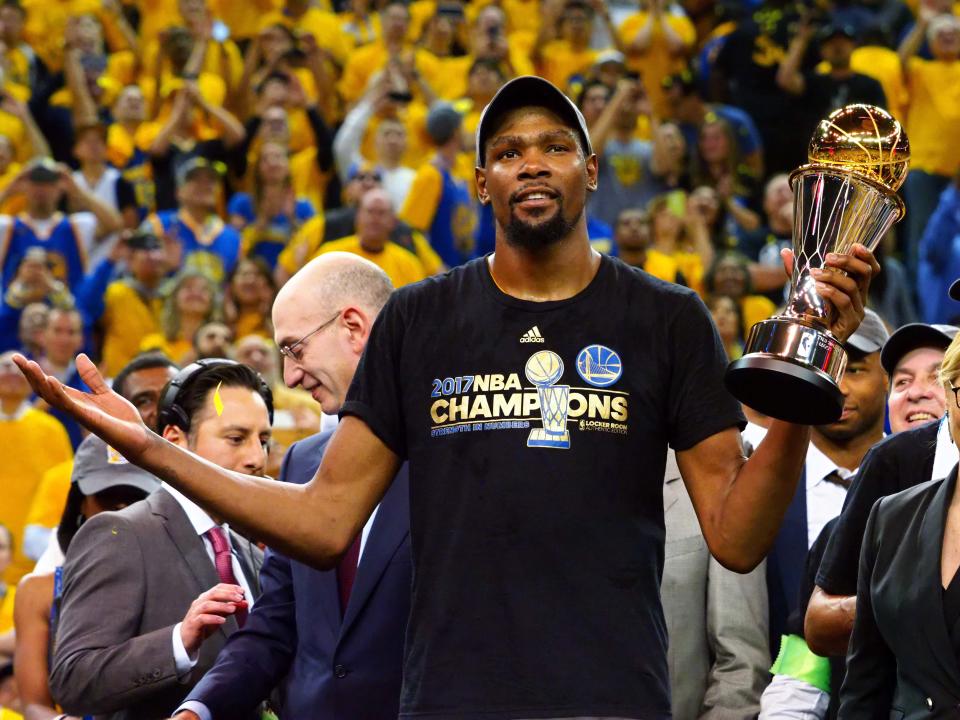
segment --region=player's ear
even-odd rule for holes
[[[599,168],[598,161],[598,156],[595,154],[591,154],[585,161],[585,168],[587,179],[587,190],[590,192],[595,192],[598,187],[598,172]]]
[[[486,187],[485,168],[477,167],[475,169],[475,175],[478,199],[482,205],[486,205],[490,202]]]

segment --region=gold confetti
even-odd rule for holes
[[[220,388],[222,384],[222,380],[218,385],[215,391],[214,398],[214,404],[218,417],[222,415],[224,408],[223,403],[220,392]]]

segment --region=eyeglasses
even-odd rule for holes
[[[957,407],[960,409],[960,387],[956,387],[951,384],[951,390],[953,391]]]
[[[284,345],[279,348],[282,355],[296,362],[300,362],[305,345],[308,340],[332,324],[336,319],[340,317],[342,310],[336,313],[333,317],[291,345]]]

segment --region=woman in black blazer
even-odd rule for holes
[[[859,570],[856,619],[849,646],[847,675],[841,690],[840,720],[960,718],[960,524],[960,498],[957,494],[957,466],[945,480],[930,481],[878,501],[873,507],[865,531]],[[946,390],[950,428],[955,442],[960,436],[960,335],[950,344],[939,371]]]

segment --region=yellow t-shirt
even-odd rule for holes
[[[7,50],[4,57],[6,63],[4,83],[4,89],[21,101],[27,101],[31,98],[30,75],[30,63],[28,57],[20,47],[12,47]]]
[[[418,231],[414,230],[412,234],[413,243],[416,255],[420,261],[427,276],[433,275],[443,271],[445,267],[441,258],[433,249],[424,235]]]
[[[113,16],[104,10],[100,0],[22,0],[21,4],[26,14],[23,32],[26,41],[52,72],[60,71],[63,67],[63,42],[66,25],[70,18],[79,15],[91,15],[97,18],[103,27],[105,40],[111,50],[126,49],[126,42],[119,30]]]
[[[381,38],[381,21],[378,13],[370,13],[365,21],[361,21],[351,12],[341,12],[338,16],[342,33],[349,35],[355,47],[359,47],[377,41]]]
[[[702,296],[704,293],[703,281],[705,270],[701,256],[697,253],[684,251],[676,251],[673,256],[677,263],[678,268],[685,278],[689,287]]]
[[[24,523],[25,527],[33,525],[51,529],[57,526],[60,522],[69,492],[74,462],[72,458],[58,464],[46,471],[35,494]]]
[[[281,24],[291,29],[295,32],[308,33],[313,35],[319,47],[327,50],[340,65],[344,64],[350,55],[353,45],[351,37],[341,31],[339,18],[327,9],[312,7],[298,19],[294,20],[281,12],[273,12],[261,17],[259,25],[261,29]]]
[[[960,61],[946,62],[927,60],[915,57],[910,59],[908,66],[909,107],[905,124],[911,147],[911,168],[929,173],[951,176],[960,168],[960,144],[954,140],[960,137]]]
[[[319,213],[323,211],[325,195],[332,175],[332,171],[321,172],[316,160],[317,150],[315,144],[295,154],[290,158],[290,165],[291,183],[296,197],[308,200]]]
[[[34,562],[23,554],[23,529],[35,495],[46,472],[54,466],[71,458],[73,454],[68,436],[59,420],[42,411],[29,407],[22,410],[12,419],[0,419],[0,447],[7,449],[0,473],[0,483],[3,499],[0,503],[0,522],[10,530],[15,539],[15,551],[13,561],[4,574],[4,581],[14,586],[21,577],[32,569]]]
[[[398,215],[399,219],[405,222],[413,228],[422,232],[428,231],[434,219],[441,197],[443,186],[443,178],[439,169],[433,164],[428,162],[421,165],[414,178],[405,202]]]
[[[0,213],[7,215],[16,215],[25,210],[27,205],[26,198],[23,194],[14,194],[0,208]],[[16,177],[23,166],[19,163],[15,161],[10,163],[5,173],[0,176],[0,191],[4,190]]]
[[[679,269],[677,261],[669,255],[653,249],[647,249],[646,258],[644,262],[643,269],[650,274],[660,279],[668,282],[675,283],[677,279],[677,274]]]
[[[900,122],[905,121],[908,102],[908,91],[905,84],[898,55],[894,50],[880,46],[863,46],[854,50],[851,57],[851,69],[855,71],[874,78],[881,84],[887,99],[888,109]]]
[[[208,42],[201,71],[218,77],[229,82],[230,87],[236,87],[241,79],[243,68],[243,58],[236,44],[228,38],[222,45],[213,40]],[[144,80],[152,74],[159,49],[159,41],[155,40],[145,45],[143,53],[143,66],[146,70]],[[165,59],[162,66],[162,78],[172,77],[172,68],[169,59]]]
[[[155,41],[161,32],[169,27],[183,25],[183,21],[178,8],[178,0],[135,0],[134,4],[140,12],[140,25],[138,30],[141,40],[144,44]]]
[[[14,628],[14,613],[16,586],[9,585],[6,592],[0,600],[0,634],[7,632]],[[5,719],[3,713],[4,709],[0,706],[0,720]],[[16,714],[15,717],[21,717]]]
[[[313,257],[317,254],[318,249],[322,243],[325,229],[325,217],[320,213],[306,221],[296,233],[278,257],[277,264],[289,274],[295,273]]]
[[[217,73],[201,72],[197,80],[197,86],[201,95],[207,103],[216,106],[222,106],[226,99],[226,85],[223,80]],[[172,109],[172,93],[183,87],[184,83],[183,79],[169,74],[161,75],[160,90],[161,107],[155,122],[162,124],[167,120]],[[155,78],[146,76],[141,79],[140,86],[148,107],[153,103],[157,90]],[[199,115],[199,110],[194,112]]]
[[[567,40],[554,40],[546,44],[541,51],[541,61],[538,68],[539,74],[550,81],[562,90],[567,91],[570,77],[574,75],[587,73],[595,64],[599,51],[589,48],[577,51],[573,49]]]
[[[395,288],[424,279],[426,274],[420,261],[414,254],[392,242],[388,242],[382,251],[375,253],[369,252],[362,247],[357,236],[354,235],[322,244],[315,257],[325,253],[338,251],[356,254],[378,265],[390,278]]]
[[[234,325],[234,337],[239,340],[249,335],[257,335],[272,340],[273,334],[265,315],[254,311],[247,311],[242,313],[238,316]]]
[[[97,78],[97,84],[100,89],[100,94],[97,99],[97,103],[100,108],[111,108],[122,90],[124,85],[106,73]],[[50,105],[65,107],[71,107],[72,103],[72,93],[68,88],[64,87],[56,92],[51,96],[49,101]]]
[[[407,148],[400,164],[412,168],[417,168],[432,156],[433,146],[426,132],[426,117],[429,109],[422,103],[415,100],[398,111],[397,118],[405,127],[407,131]],[[366,160],[372,163],[376,159],[375,143],[376,131],[381,121],[379,116],[374,115],[368,123],[361,145],[361,153]]]
[[[28,161],[33,155],[33,148],[23,122],[18,118],[7,112],[0,109],[0,135],[6,136],[10,141],[14,149],[14,154],[17,161],[24,163]]]
[[[232,39],[244,40],[255,37],[260,28],[261,18],[264,14],[276,12],[282,8],[283,0],[244,0],[240,3],[235,0],[208,0],[208,6],[212,14],[229,27]]]
[[[439,72],[436,80],[432,88],[441,99],[454,100],[464,97],[467,92],[469,71],[476,59],[471,54],[457,57],[438,58]],[[534,67],[527,54],[511,45],[509,55],[509,66],[505,63],[501,63],[502,69],[506,77],[535,74]]]
[[[176,363],[182,366],[187,360],[192,359],[193,351],[192,342],[188,339],[177,338],[173,340],[169,340],[160,332],[144,336],[140,344],[139,352],[153,351],[157,351],[161,352]]]
[[[655,116],[662,117],[669,115],[666,99],[661,83],[663,77],[683,70],[685,66],[685,56],[670,54],[661,25],[657,23],[653,31],[650,45],[646,51],[640,54],[632,53],[627,55],[627,69],[640,73],[647,93],[651,101]],[[684,15],[678,15],[671,12],[663,16],[670,27],[682,40],[687,51],[692,51],[696,38],[696,31],[692,22]],[[647,22],[650,14],[642,11],[626,17],[619,29],[619,34],[624,45],[629,46]]]
[[[407,39],[412,43],[418,42],[422,36],[424,28],[430,19],[435,15],[437,3],[433,0],[413,0],[408,5],[410,20],[408,28]]]
[[[745,328],[744,329],[748,332],[753,325],[774,315],[776,311],[776,306],[770,299],[759,295],[750,295],[743,297],[740,301],[741,311]]]
[[[385,45],[380,42],[374,42],[360,48],[350,54],[338,86],[343,100],[347,103],[354,103],[362,97],[372,76],[387,65],[389,55]],[[431,53],[420,48],[407,48],[406,53],[413,53],[414,66],[431,88],[436,86],[441,71],[438,59]]]
[[[162,302],[158,297],[146,302],[133,287],[124,281],[116,281],[109,284],[104,296],[105,309],[100,323],[104,336],[102,348],[102,370],[107,377],[113,377],[142,350],[142,342],[149,336],[159,333],[159,317]]]

